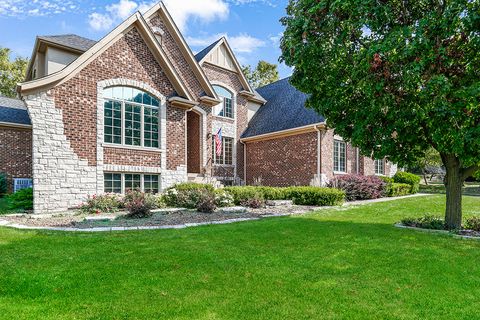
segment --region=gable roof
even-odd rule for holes
[[[207,63],[206,59],[210,53],[222,45],[226,47],[228,53],[232,59],[237,73],[238,73],[240,81],[242,85],[244,90],[253,96],[255,95],[254,91],[243,73],[239,63],[228,42],[226,38],[224,36],[203,50],[201,52],[205,51],[202,58],[198,60],[198,63],[201,65],[206,62]]]
[[[312,109],[306,108],[305,105],[308,95],[298,90],[290,84],[288,77],[263,87],[257,89],[258,93],[267,100],[267,103],[260,108],[251,120],[248,127],[243,134],[241,138],[245,138],[306,126],[324,122],[325,118]]]
[[[37,38],[43,41],[48,42],[80,51],[85,52],[98,42],[87,38],[86,38],[73,34],[66,34],[64,35],[56,35],[38,36]]]
[[[203,60],[212,50],[212,49],[216,47],[216,46],[221,40],[221,38],[219,39],[195,55],[195,59],[199,62]]]
[[[150,19],[154,15],[158,13],[174,38],[179,46],[184,56],[200,83],[205,92],[211,101],[215,104],[219,103],[220,101],[216,93],[208,79],[204,71],[199,64],[195,58],[191,49],[187,44],[185,39],[164,4],[161,1],[152,7],[143,15],[146,19]]]
[[[145,41],[150,48],[153,54],[170,80],[178,95],[186,98],[192,101],[192,97],[181,80],[178,74],[163,50],[160,46],[152,31],[140,13],[136,12],[89,49],[73,62],[61,70],[57,72],[42,78],[26,82],[19,84],[19,88],[20,92],[35,90],[42,88],[49,87],[65,82],[82,70],[91,61],[96,58],[122,37],[125,31],[135,26],[143,36]]]
[[[9,98],[0,96],[0,123],[10,124],[25,125],[27,126],[31,124],[27,109],[24,102],[22,100]]]

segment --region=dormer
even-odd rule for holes
[[[95,41],[71,34],[69,35],[43,36],[37,36],[31,60],[27,70],[26,82],[27,81],[33,80],[44,77],[59,71],[75,60],[96,43]]]

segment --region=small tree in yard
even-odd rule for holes
[[[425,184],[428,185],[427,174],[432,174],[430,179],[433,179],[435,173],[438,173],[438,169],[436,172],[435,170],[442,166],[442,160],[439,153],[433,148],[428,148],[424,153],[424,155],[418,158],[415,164],[421,171]]]
[[[480,157],[480,0],[419,0],[415,1],[361,0],[290,0],[286,16],[281,20],[286,28],[281,43],[282,59],[287,65],[296,67],[290,82],[300,90],[311,95],[307,104],[325,116],[329,125],[340,135],[361,149],[363,154],[380,159],[384,157],[401,165],[411,165],[431,147],[438,151],[447,172],[445,182],[447,191],[446,210],[446,226],[451,229],[460,227],[462,219],[461,203],[462,199],[462,185],[465,179],[479,169]]]

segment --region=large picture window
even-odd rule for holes
[[[221,103],[214,107],[214,114],[217,116],[230,118],[234,118],[233,105],[233,95],[231,92],[224,88],[220,86],[213,86],[214,89],[217,94],[222,101]]]
[[[385,163],[384,159],[380,160],[376,160],[374,161],[375,169],[375,174],[378,175],[384,175],[385,173]]]
[[[104,191],[107,193],[114,193],[123,194],[131,190],[140,190],[147,193],[151,193],[155,194],[160,191],[159,180],[159,175],[149,174],[141,174],[119,173],[104,173]]]
[[[338,140],[334,140],[334,172],[338,172],[345,173],[346,171],[346,146],[345,142]]]
[[[213,162],[214,164],[223,165],[232,165],[233,163],[233,146],[234,138],[224,137],[222,139],[222,151],[221,155],[217,155],[216,152],[216,146],[215,139],[211,139],[213,140],[212,151],[213,152],[212,156]]]
[[[108,143],[131,146],[137,146],[151,148],[159,148],[159,109],[160,103],[158,99],[144,92],[134,88],[128,87],[112,87],[104,90],[104,141]]]

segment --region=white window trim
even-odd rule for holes
[[[214,112],[212,113],[213,117],[221,119],[232,120],[236,121],[237,115],[237,94],[236,94],[234,89],[220,82],[214,81],[210,82],[212,83],[213,89],[215,89],[214,87],[216,86],[221,87],[225,89],[232,94],[232,113],[233,117],[228,117],[217,115]],[[217,105],[213,107],[213,111],[217,106],[219,105]],[[223,96],[219,96],[219,98],[224,98]]]
[[[212,154],[212,161],[213,165],[219,167],[233,167],[235,166],[234,161],[234,157],[235,141],[236,139],[232,137],[224,136],[222,136],[222,148],[223,160],[224,164],[220,164],[216,163],[216,158],[217,156],[215,151],[214,153],[212,149],[213,156]],[[231,151],[232,157],[232,164],[225,164],[225,147],[224,139],[227,139],[225,138],[232,139],[232,153]],[[215,140],[213,137],[212,148],[214,148]]]
[[[339,139],[335,138],[333,144],[333,164],[334,174],[347,174],[347,146],[343,139]],[[344,171],[335,171],[336,164],[335,161],[335,154],[337,151],[335,146],[337,142],[344,145],[345,147],[345,156],[344,167]],[[339,160],[340,158],[340,154],[338,158]]]
[[[386,176],[385,171],[386,173],[386,163],[385,159],[375,159],[374,162],[374,167],[375,175],[378,176]],[[382,161],[383,165],[382,164],[383,172],[384,173],[377,173],[377,161]]]

